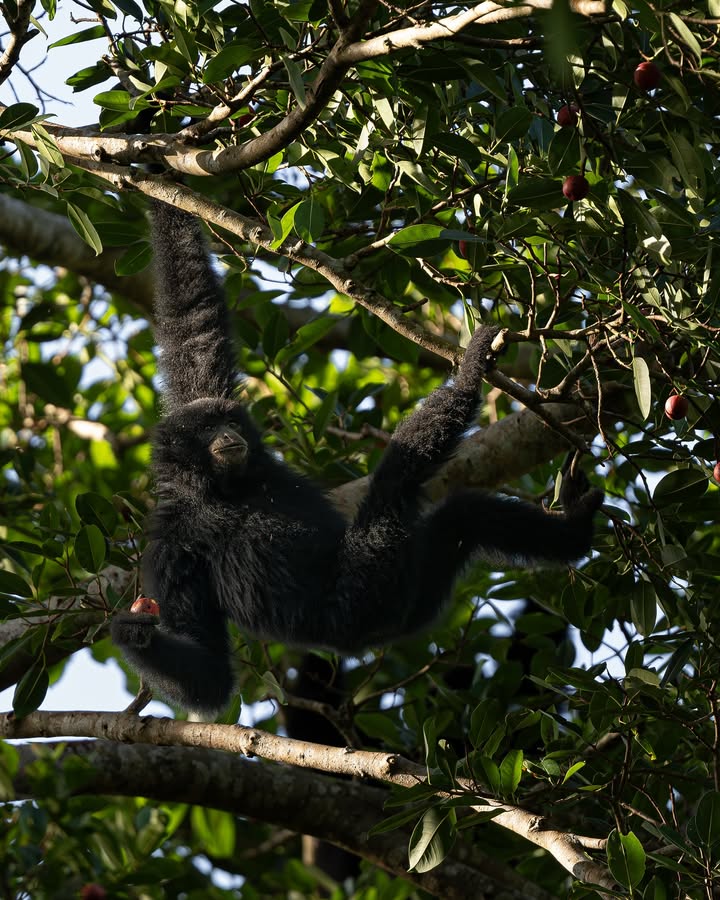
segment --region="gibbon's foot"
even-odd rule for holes
[[[131,714],[139,715],[142,710],[146,707],[153,698],[152,691],[141,682],[140,687],[136,696],[124,711],[125,712]]]

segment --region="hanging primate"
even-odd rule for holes
[[[499,329],[485,326],[475,330],[454,380],[434,391],[396,430],[372,478],[366,497],[349,525],[317,486],[287,466],[266,448],[259,431],[237,396],[238,378],[227,308],[197,220],[182,211],[156,202],[152,211],[157,287],[155,331],[164,383],[165,413],[153,436],[153,467],[158,503],[150,518],[142,571],[144,593],[159,602],[159,614],[121,612],[112,619],[112,637],[151,689],[181,707],[206,713],[220,710],[232,695],[234,679],[226,623],[230,617],[242,631],[257,637],[350,654],[409,635],[432,624],[450,598],[454,582],[468,561],[481,555],[496,563],[567,563],[589,552],[593,515],[602,502],[602,491],[589,488],[584,474],[564,477],[561,494],[565,515],[548,514],[534,505],[470,490],[459,491],[428,510],[423,503],[422,487],[453,453],[478,412],[480,383],[494,361],[492,343]]]

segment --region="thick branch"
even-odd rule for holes
[[[283,120],[266,132],[242,144],[210,150],[189,147],[187,141],[201,137],[200,129],[191,127],[183,133],[146,136],[108,136],[85,129],[70,129],[45,123],[62,153],[81,160],[110,161],[120,165],[155,162],[185,174],[198,175],[219,175],[243,169],[268,159],[287,146],[317,119],[340,86],[348,70],[359,62],[455,36],[470,25],[480,22],[485,25],[515,17],[527,17],[537,10],[551,9],[552,0],[527,0],[520,6],[499,4],[489,0],[461,13],[428,24],[387,33],[363,42],[358,38],[375,4],[375,0],[368,0],[347,30],[343,32],[324,60],[302,103],[297,103]],[[605,13],[605,0],[573,0],[570,7],[582,16]],[[232,106],[221,104],[210,114],[211,121],[216,124],[232,112]],[[12,132],[17,139],[34,147],[34,138],[30,130]]]
[[[88,168],[111,181],[119,188],[127,187],[131,184],[147,195],[199,216],[204,220],[228,231],[244,241],[261,246],[273,253],[285,256],[294,262],[319,273],[339,292],[346,295],[375,315],[399,333],[421,347],[453,362],[458,362],[461,354],[457,346],[428,333],[420,324],[409,318],[387,298],[355,281],[341,260],[332,257],[297,238],[289,238],[277,248],[272,230],[258,219],[252,219],[212,202],[181,185],[173,184],[139,173],[129,183],[126,172],[111,166],[96,164]]]
[[[476,24],[488,25],[514,18],[526,18],[538,10],[548,10],[552,8],[553,0],[528,0],[519,5],[506,5],[487,0],[474,7],[457,14],[441,18],[435,22],[389,32],[363,42],[354,43],[345,50],[341,58],[343,62],[353,64],[370,59],[389,55],[404,49],[414,49],[431,42],[452,38],[471,25]],[[587,16],[603,14],[606,10],[605,0],[572,0],[570,7],[574,12]]]
[[[295,766],[409,787],[426,782],[427,768],[392,753],[379,753],[324,746],[282,737],[244,726],[191,723],[162,718],[140,717],[123,713],[65,712],[36,712],[19,721],[11,714],[0,715],[0,737],[15,739],[43,737],[93,737],[116,741],[169,746],[202,747],[280,762]],[[553,829],[543,818],[524,809],[499,802],[488,796],[475,808],[485,812],[489,806],[499,811],[493,822],[543,848],[577,879],[612,889],[616,885],[606,868],[590,859],[584,851],[581,838]],[[458,791],[467,791],[480,798],[474,783],[458,780]]]
[[[152,293],[152,282],[146,273],[130,276],[117,276],[114,270],[115,261],[122,255],[123,250],[107,250],[98,255],[83,241],[65,216],[36,208],[0,192],[0,243],[19,255],[26,255],[37,261],[53,266],[60,266],[102,284],[111,291],[120,293],[146,310],[150,309]]]
[[[549,900],[549,895],[501,864],[460,843],[440,867],[424,875],[406,872],[409,831],[400,829],[389,834],[367,837],[371,827],[382,819],[387,792],[380,788],[331,778],[295,768],[258,765],[237,757],[202,748],[126,746],[103,741],[74,743],[66,748],[62,758],[80,757],[89,761],[95,770],[75,795],[101,794],[149,797],[160,802],[173,801],[212,807],[318,837],[357,854],[426,891],[453,900],[462,900],[470,895],[479,899],[497,897],[499,891],[510,900]],[[38,748],[23,747],[21,767],[14,782],[19,795],[37,798],[36,787],[27,772]]]

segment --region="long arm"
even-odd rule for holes
[[[202,397],[228,398],[233,396],[236,383],[236,366],[230,334],[230,326],[222,288],[210,260],[200,226],[195,218],[167,204],[155,202],[152,208],[153,242],[155,253],[156,298],[155,303],[155,338],[162,351],[160,363],[165,383],[165,400],[168,411]]]
[[[112,639],[152,691],[184,709],[213,713],[225,706],[232,692],[234,680],[225,619],[216,605],[206,567],[201,560],[184,552],[179,546],[177,537],[170,541],[151,540],[143,559],[143,583],[145,591],[158,602],[160,615],[125,612],[116,613],[111,624]]]
[[[210,623],[213,634],[189,636],[179,635],[165,629],[154,615],[120,612],[112,619],[111,632],[114,643],[122,649],[127,659],[155,694],[184,709],[215,714],[225,706],[232,692],[234,679],[228,651],[224,620],[218,617]]]
[[[368,493],[358,518],[359,522],[374,516],[389,506],[410,516],[415,512],[420,486],[434,475],[458,446],[465,432],[475,419],[479,403],[479,391],[485,374],[494,364],[492,344],[500,329],[493,326],[481,326],[474,332],[454,381],[437,389],[406,419],[396,429],[389,445],[373,476]]]

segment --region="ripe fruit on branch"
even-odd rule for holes
[[[661,72],[655,63],[646,61],[639,64],[636,68],[633,76],[634,82],[640,90],[647,91],[657,88],[661,79]]]
[[[665,415],[672,420],[677,420],[685,418],[687,414],[689,406],[687,398],[681,395],[675,394],[671,394],[667,399],[665,405]]]
[[[579,109],[575,104],[562,106],[557,115],[557,123],[562,127],[574,127],[577,122]]]
[[[713,478],[718,482],[720,482],[720,462],[717,462],[713,470]]]
[[[81,888],[80,897],[84,900],[105,900],[107,897],[107,892],[102,886],[96,883],[88,883]]]
[[[141,613],[159,616],[160,610],[159,605],[156,600],[140,595],[133,603],[130,609],[131,613],[137,614]]]
[[[563,184],[562,189],[564,196],[571,201],[578,201],[583,199],[588,196],[590,188],[589,183],[585,177],[581,175],[574,175],[566,178]]]

